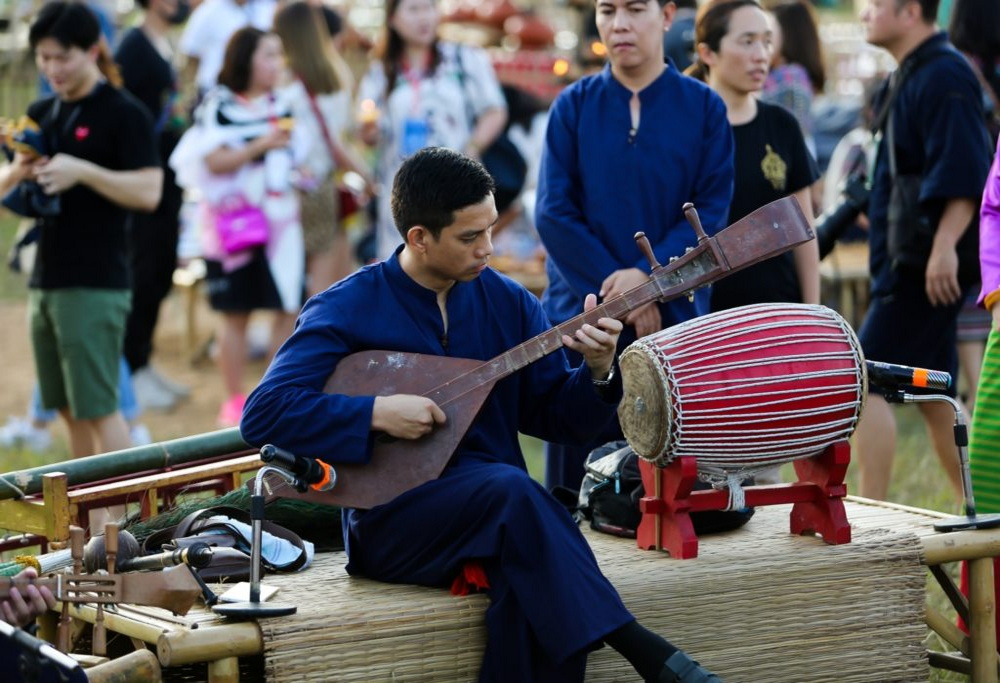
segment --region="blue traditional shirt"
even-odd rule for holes
[[[549,286],[543,297],[544,309],[556,324],[580,312],[587,293],[598,293],[603,280],[614,271],[634,267],[650,270],[633,237],[638,230],[646,234],[660,263],[665,263],[698,242],[682,211],[684,202],[694,203],[705,231],[711,235],[724,227],[733,191],[733,139],[723,100],[702,82],[685,76],[670,67],[640,93],[641,123],[633,132],[629,103],[633,93],[614,78],[609,65],[599,74],[579,80],[560,94],[553,105],[548,125],[537,194],[536,225],[549,255],[547,266]],[[707,290],[700,290],[692,303],[685,298],[660,306],[665,326],[709,312]]]
[[[898,174],[920,173],[921,179],[919,200],[935,231],[948,199],[970,198],[978,204],[989,169],[991,147],[987,135],[977,79],[961,54],[949,44],[945,33],[937,33],[918,47],[903,60],[920,60],[920,64],[901,85],[891,113]],[[868,212],[869,220],[871,289],[874,296],[882,296],[892,293],[898,276],[888,255],[887,239],[888,206],[892,186],[885,134],[877,152]],[[977,239],[974,227],[968,230],[962,241]]]

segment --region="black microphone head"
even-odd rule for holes
[[[195,542],[186,549],[185,558],[185,563],[194,568],[203,568],[209,566],[213,558],[213,551],[209,544],[202,542]]]

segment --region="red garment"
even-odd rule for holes
[[[476,561],[467,561],[463,566],[461,572],[455,577],[450,590],[451,594],[458,596],[464,596],[474,592],[485,591],[490,587],[485,571],[480,563]]]

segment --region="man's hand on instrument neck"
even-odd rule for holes
[[[417,439],[431,432],[435,426],[446,422],[446,416],[442,409],[432,400],[426,397],[414,395],[400,394],[375,398],[372,416],[372,431],[380,431],[400,439]]]
[[[575,332],[573,336],[563,335],[562,340],[565,346],[581,354],[590,370],[592,377],[596,380],[605,380],[610,373],[615,357],[617,341],[623,327],[620,321],[607,317],[599,318],[596,326],[585,324]],[[587,294],[584,305],[584,312],[591,310],[597,306],[597,297],[593,294]]]

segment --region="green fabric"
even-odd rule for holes
[[[29,318],[36,369],[43,407],[47,409],[62,409],[67,407],[74,418],[79,420],[101,418],[118,411],[119,359],[122,353],[126,322],[131,304],[131,290],[88,288],[67,288],[49,290],[31,289],[29,295]]]
[[[993,327],[988,339],[976,397],[970,441],[970,459],[973,488],[977,512],[1000,513],[1000,332]]]

